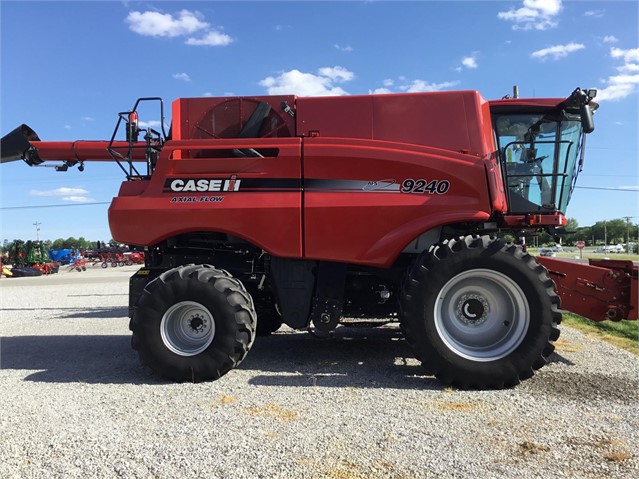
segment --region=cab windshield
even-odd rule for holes
[[[569,115],[562,111],[554,111],[550,113],[510,114],[495,114],[495,125],[504,176],[507,184],[509,211],[513,213],[540,213],[557,211],[565,213],[580,166],[583,147],[582,127],[579,115]]]

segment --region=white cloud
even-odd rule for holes
[[[639,64],[629,63],[622,66],[618,67],[617,66],[617,70],[622,73],[626,73],[639,72]]]
[[[213,95],[213,93],[211,92],[206,92],[201,95],[204,97],[212,97]]]
[[[64,201],[68,201],[82,203],[93,202],[97,201],[93,198],[91,198],[83,196],[70,196],[68,197],[63,197],[62,200]]]
[[[378,88],[374,90],[369,90],[369,94],[386,94],[393,93],[390,89],[386,88]]]
[[[610,56],[615,59],[621,59],[625,63],[616,69],[622,74],[610,76],[605,82],[608,86],[598,90],[596,101],[619,100],[627,97],[637,92],[639,83],[639,48],[626,50],[614,47],[610,49]]]
[[[431,83],[421,80],[415,80],[408,85],[404,85],[400,87],[400,90],[410,93],[421,92],[435,92],[445,90],[459,84],[459,81],[446,82],[438,83]]]
[[[352,80],[354,77],[354,73],[349,71],[345,68],[338,66],[333,67],[324,67],[319,69],[318,72],[321,75],[329,78],[336,82],[344,82]]]
[[[94,121],[94,118],[93,118],[89,116],[85,116],[81,118],[84,121]]]
[[[612,47],[610,53],[612,58],[622,58],[626,63],[633,62],[639,62],[639,48],[631,49],[627,50],[619,49],[621,48]]]
[[[46,191],[31,189],[28,195],[35,196],[49,197],[70,196],[83,196],[89,193],[88,191],[82,188],[77,188],[62,187],[52,190],[44,190]]]
[[[449,81],[438,83],[431,83],[420,79],[409,81],[403,76],[399,76],[399,80],[402,84],[397,84],[393,79],[386,79],[383,81],[384,87],[371,90],[369,90],[369,94],[383,94],[405,92],[409,93],[424,92],[435,92],[445,90],[459,84],[459,81]],[[395,87],[392,89],[389,87]]]
[[[613,35],[608,35],[603,38],[603,42],[606,43],[617,43],[619,40]]]
[[[600,18],[604,16],[605,10],[588,10],[583,13],[584,16],[596,18]]]
[[[630,95],[635,91],[634,85],[628,84],[613,84],[609,86],[598,90],[596,101],[599,103],[604,101],[615,100],[619,100],[625,98]]]
[[[562,8],[562,0],[523,0],[523,6],[517,9],[513,9],[503,12],[498,12],[498,18],[504,20],[514,22],[513,30],[544,30],[556,27],[558,23],[557,17]]]
[[[149,121],[139,121],[139,127],[144,128],[156,128],[161,126],[161,122],[158,120],[153,120]]]
[[[192,38],[188,38],[185,43],[188,45],[199,46],[224,46],[228,45],[234,41],[229,35],[214,30],[207,33],[200,39]]]
[[[260,81],[259,84],[267,89],[268,94],[272,95],[295,94],[301,96],[333,96],[346,95],[349,93],[335,84],[349,81],[354,78],[354,74],[343,67],[337,66],[320,68],[316,74],[302,72],[296,69],[285,72],[276,77],[270,76]]]
[[[334,48],[340,51],[345,52],[351,52],[355,50],[349,45],[343,46],[342,46],[338,44],[333,44]]]
[[[67,124],[66,123],[63,127],[63,128],[68,130],[72,128],[71,125]]]
[[[192,34],[200,30],[207,29],[209,24],[201,20],[201,14],[187,10],[181,10],[175,17],[170,14],[164,14],[154,11],[148,11],[142,12],[136,11],[130,12],[125,21],[129,24],[129,28],[134,32],[144,36],[163,37],[174,37]]]
[[[473,52],[471,55],[463,57],[461,61],[461,65],[455,68],[456,71],[462,71],[464,68],[469,69],[474,69],[478,68],[477,58],[478,52]]]
[[[179,80],[187,82],[190,82],[191,80],[190,76],[186,73],[182,72],[180,73],[176,73],[172,75],[173,78]]]
[[[585,48],[585,44],[577,43],[572,42],[572,43],[561,45],[556,45],[543,49],[533,52],[531,55],[532,58],[542,59],[543,60],[550,56],[557,59],[567,56],[568,54]]]
[[[183,36],[189,36],[184,44],[196,46],[225,46],[233,42],[233,38],[211,27],[209,23],[203,20],[203,16],[200,12],[183,9],[175,15],[153,11],[140,12],[136,11],[130,12],[125,20],[129,25],[129,30],[144,36],[173,38]],[[198,38],[191,35],[202,32],[202,36]]]

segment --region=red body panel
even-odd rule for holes
[[[186,192],[167,192],[165,186],[167,178],[229,178],[235,175],[242,180],[257,179],[301,178],[301,139],[297,138],[259,140],[261,145],[279,149],[279,156],[269,158],[204,158],[188,159],[179,157],[204,149],[209,151],[245,148],[255,144],[255,140],[218,140],[172,141],[165,144],[154,174],[142,192],[139,187],[131,188],[125,181],[120,192],[127,195],[114,198],[109,210],[109,221],[114,240],[141,245],[151,245],[174,235],[197,231],[209,231],[225,233],[244,239],[275,255],[286,257],[302,257],[301,208],[301,191],[299,187],[288,190],[213,192],[190,191]],[[195,202],[171,202],[175,198],[196,198]],[[200,198],[224,198],[218,202],[204,201]]]
[[[484,221],[490,216],[491,210],[487,186],[484,160],[473,156],[430,148],[375,141],[317,138],[306,138],[304,144],[304,178],[327,179],[326,187],[306,185],[304,195],[304,224],[305,256],[309,258],[324,259],[385,267],[389,266],[405,246],[422,233],[436,226],[463,221]],[[401,184],[406,179],[449,182],[450,187],[444,194],[432,193],[401,193]],[[336,178],[350,182],[331,186],[330,181]]]
[[[344,138],[367,139],[426,146],[485,157],[494,152],[493,134],[488,103],[475,91],[378,95],[297,99],[297,130],[299,135]]]

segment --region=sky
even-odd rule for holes
[[[383,2],[379,1],[289,2],[179,2],[147,1],[40,2],[0,0],[0,132],[3,136],[24,122],[34,129],[43,141],[110,139],[119,113],[130,109],[138,97],[159,96],[164,98],[170,118],[170,102],[181,97],[287,94],[306,96],[366,94],[477,89],[488,101],[512,93],[513,85],[518,85],[521,97],[566,97],[577,87],[598,89],[595,132],[588,137],[585,166],[566,214],[584,227],[601,220],[628,216],[639,223],[638,109],[639,105],[639,10],[637,1],[566,1],[556,0]],[[110,240],[106,209],[125,177],[116,163],[87,163],[84,173],[74,168],[64,173],[18,161],[0,166],[0,240],[83,237],[89,240]],[[158,125],[157,113],[144,111],[140,119],[150,125]]]

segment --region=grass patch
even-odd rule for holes
[[[587,334],[598,338],[639,356],[639,321],[633,321],[623,320],[618,322],[606,321],[598,323],[577,315],[570,313],[563,314],[563,323]]]
[[[639,254],[627,253],[598,253],[590,249],[588,250],[583,250],[581,255],[582,259],[599,259],[622,260],[626,260],[639,261]],[[578,249],[573,247],[568,251],[556,252],[555,257],[559,259],[571,259],[580,257],[580,253]],[[531,254],[536,256],[540,254],[540,248],[529,248],[526,249]]]
[[[635,254],[617,253],[598,253],[584,252],[582,256],[583,259],[599,259],[622,260],[626,260],[639,261],[639,255]],[[556,254],[557,258],[579,258],[579,251],[576,252],[560,252]]]

